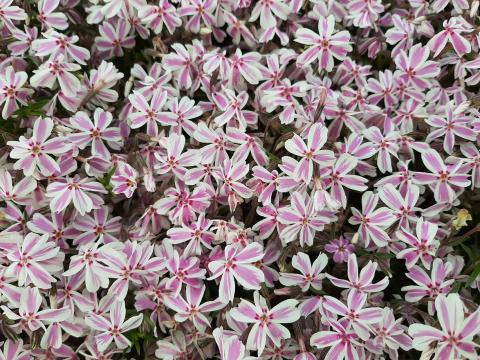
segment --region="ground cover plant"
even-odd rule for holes
[[[0,359],[223,359],[367,360],[394,359],[478,360],[480,343],[480,137],[480,14],[477,0],[0,0],[0,333]]]

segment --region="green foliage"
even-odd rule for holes
[[[30,103],[26,106],[21,107],[16,111],[13,114],[13,116],[20,119],[24,119],[33,116],[37,116],[37,117],[46,115],[45,114],[45,110],[43,109],[45,106],[50,100],[51,99],[43,99],[37,101],[33,103]]]
[[[108,191],[111,196],[113,187],[110,183],[112,177],[115,171],[115,167],[112,167],[103,177],[99,178],[97,178],[97,181],[102,184],[104,188]]]

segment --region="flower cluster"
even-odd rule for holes
[[[0,0],[0,359],[158,359],[368,360],[418,358],[446,360],[477,359],[480,355],[480,215],[480,99],[480,0],[21,0]]]

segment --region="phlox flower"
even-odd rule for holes
[[[406,291],[405,300],[409,302],[417,302],[424,297],[428,297],[429,301],[428,305],[430,314],[433,314],[435,309],[434,302],[438,295],[448,293],[455,280],[446,278],[452,273],[453,268],[452,264],[448,262],[444,263],[442,259],[436,257],[432,264],[430,277],[420,266],[413,266],[406,275],[409,278],[417,285],[411,285],[403,287],[401,291]]]
[[[17,184],[13,185],[12,181],[12,177],[9,171],[2,169],[0,172],[0,198],[5,201],[11,201],[17,204],[22,205],[27,205],[31,202],[31,198],[32,192],[37,188],[37,182],[31,177],[26,177],[19,181]]]
[[[310,45],[310,47],[297,58],[297,64],[303,67],[310,64],[317,59],[319,60],[319,70],[324,69],[329,72],[333,69],[334,59],[343,60],[346,56],[348,52],[352,51],[352,47],[350,44],[350,35],[348,31],[341,31],[334,34],[335,19],[333,15],[330,15],[326,18],[320,17],[318,24],[318,34],[309,29],[303,28],[297,29],[295,41],[305,45]]]
[[[205,286],[198,288],[187,286],[186,293],[186,300],[180,295],[176,297],[166,297],[164,301],[165,305],[176,312],[175,316],[175,320],[182,323],[188,319],[192,321],[195,326],[200,332],[204,332],[208,326],[210,328],[210,322],[204,314],[210,312],[219,310],[226,306],[226,304],[218,299],[201,304],[201,302],[205,292]]]
[[[448,43],[449,42],[451,43],[456,53],[460,56],[471,52],[471,44],[463,35],[463,33],[467,33],[472,31],[471,26],[467,26],[464,19],[461,17],[453,17],[443,22],[443,26],[444,30],[432,37],[427,44],[434,52],[434,56],[438,56]]]
[[[23,325],[30,330],[34,331],[41,328],[45,329],[45,325],[44,322],[56,322],[69,319],[71,316],[70,310],[66,307],[55,309],[51,309],[39,310],[42,304],[42,297],[38,288],[36,287],[27,287],[23,289],[20,300],[20,306],[18,310],[18,314],[14,312],[3,304],[1,307],[5,315],[11,320],[18,321],[22,321]]]
[[[397,258],[405,259],[407,268],[410,268],[416,264],[420,259],[425,269],[429,269],[440,243],[436,238],[438,227],[437,225],[424,220],[422,217],[417,221],[416,228],[416,235],[413,234],[403,229],[396,233],[396,237],[400,240],[406,243],[408,247],[397,254]]]
[[[394,223],[396,219],[391,209],[384,207],[376,208],[379,201],[379,196],[370,191],[363,193],[362,200],[362,212],[355,208],[352,208],[352,212],[353,216],[348,221],[353,225],[360,225],[359,230],[360,238],[365,242],[365,246],[368,247],[372,241],[376,246],[381,247],[387,246],[391,239],[389,234],[384,230]]]
[[[347,262],[350,254],[352,254],[354,250],[354,245],[349,242],[347,238],[343,237],[338,237],[340,238],[332,240],[327,244],[325,246],[325,251],[329,253],[333,253],[333,260],[337,263]]]
[[[282,230],[280,236],[286,244],[299,238],[301,247],[313,245],[315,233],[324,229],[324,225],[334,220],[328,217],[329,213],[315,211],[312,200],[308,197],[303,197],[299,192],[293,192],[291,199],[291,206],[279,209],[278,221],[286,226]]]
[[[117,164],[117,165],[111,179],[111,183],[113,187],[112,192],[116,194],[124,194],[127,198],[131,198],[137,188],[139,175],[137,171],[130,165],[127,163],[121,162]]]
[[[68,97],[74,97],[80,89],[81,85],[80,80],[72,73],[81,69],[81,66],[77,64],[68,62],[63,55],[59,55],[54,58],[42,63],[38,69],[34,70],[34,75],[30,77],[30,84],[34,87],[45,87],[51,89],[53,89],[56,83],[58,83],[63,94]]]
[[[425,166],[431,173],[421,172],[414,172],[413,181],[418,184],[429,185],[434,191],[435,200],[440,203],[452,203],[458,195],[452,186],[461,187],[468,187],[470,184],[469,175],[462,172],[461,161],[453,165],[447,165],[436,150],[431,149],[421,154],[422,160]]]
[[[10,157],[14,159],[18,159],[14,165],[14,169],[22,169],[25,175],[29,176],[33,175],[36,170],[45,175],[51,175],[56,171],[60,172],[59,166],[55,160],[49,154],[58,155],[64,153],[70,148],[69,144],[61,137],[57,137],[47,140],[51,134],[54,126],[53,120],[49,118],[44,119],[38,118],[34,123],[32,136],[28,139],[22,136],[19,139],[19,141],[10,141],[6,144],[14,148],[10,153]]]
[[[358,336],[363,340],[367,340],[370,336],[370,329],[368,325],[377,323],[381,319],[382,315],[381,308],[375,307],[367,308],[363,308],[366,304],[367,298],[367,294],[356,291],[349,291],[347,298],[347,305],[332,296],[325,296],[323,303],[324,309],[334,314],[342,316],[339,321],[347,320],[352,326]]]
[[[389,282],[388,277],[385,277],[377,283],[372,283],[378,266],[378,264],[370,261],[363,267],[359,275],[357,258],[355,254],[351,254],[348,259],[348,270],[347,272],[348,280],[340,279],[329,274],[326,275],[329,280],[337,287],[349,289],[350,292],[359,292],[363,293],[378,292],[383,290],[387,287]]]
[[[58,7],[60,3],[60,0],[40,0],[38,3],[38,15],[37,19],[39,20],[43,27],[50,28],[54,28],[60,30],[64,30],[68,28],[68,22],[67,17],[64,13],[59,11],[57,12],[55,11]]]
[[[437,310],[437,317],[439,321],[441,329],[427,325],[418,323],[410,325],[409,332],[413,339],[412,346],[417,350],[425,352],[433,347],[436,358],[441,359],[446,359],[475,358],[478,354],[476,349],[479,345],[473,342],[473,337],[477,335],[480,331],[480,309],[468,315],[465,312],[463,302],[458,294],[455,293],[447,295],[439,295],[435,301],[435,306]]]
[[[31,47],[37,56],[47,56],[49,55],[54,58],[61,54],[65,57],[65,60],[73,60],[80,64],[85,65],[87,60],[90,58],[90,54],[88,50],[84,48],[74,44],[78,42],[79,38],[78,36],[67,36],[52,30],[51,30],[43,34],[45,38],[43,39],[37,39],[33,41]]]
[[[143,320],[143,315],[141,314],[131,317],[127,320],[125,320],[126,314],[125,302],[116,300],[112,305],[110,309],[110,315],[109,319],[103,316],[95,314],[94,312],[90,313],[88,317],[86,317],[85,321],[88,326],[100,332],[95,338],[99,350],[106,350],[113,340],[119,349],[125,349],[132,343],[123,333],[135,328],[139,327]]]
[[[135,47],[135,37],[129,34],[131,29],[131,25],[122,19],[119,19],[116,23],[104,22],[99,28],[99,32],[101,36],[95,38],[95,43],[99,51],[107,53],[107,58],[111,58],[115,56],[123,56],[124,52],[123,48],[129,49]]]
[[[3,105],[2,114],[2,118],[6,120],[18,109],[18,103],[25,105],[27,104],[27,100],[33,93],[32,89],[30,89],[23,87],[29,78],[26,73],[22,71],[15,72],[14,68],[12,66],[8,66],[5,70],[0,72],[0,105]]]
[[[100,207],[103,203],[103,199],[99,195],[93,193],[107,193],[103,185],[88,178],[80,178],[77,174],[72,178],[68,178],[63,181],[52,182],[47,188],[47,196],[51,198],[50,206],[53,211],[58,213],[65,209],[72,201],[76,210],[82,215]]]
[[[281,339],[287,339],[291,336],[289,330],[281,324],[288,323],[292,323],[296,321],[300,318],[300,313],[296,306],[299,301],[292,299],[285,300],[270,309],[267,305],[265,299],[260,295],[258,291],[254,292],[254,304],[242,299],[238,306],[229,311],[231,316],[240,322],[253,324],[247,339],[247,349],[256,350],[260,356],[265,348],[267,337],[273,341],[279,347]]]
[[[291,263],[293,267],[301,272],[303,274],[289,273],[280,273],[280,277],[279,280],[282,285],[289,286],[293,286],[297,285],[301,287],[302,291],[306,292],[311,286],[318,291],[322,286],[322,280],[325,275],[321,273],[328,263],[328,259],[326,255],[321,253],[315,260],[313,264],[307,254],[300,252],[293,256]]]
[[[79,111],[69,120],[72,126],[77,132],[68,135],[68,139],[78,146],[82,149],[89,145],[91,146],[91,154],[106,159],[110,158],[110,153],[104,143],[105,140],[112,148],[118,148],[118,143],[123,139],[120,135],[120,131],[118,127],[109,127],[113,119],[111,113],[104,111],[103,109],[97,108],[94,113],[94,120],[93,124],[86,112]]]
[[[307,143],[299,136],[295,134],[292,139],[287,140],[284,147],[291,153],[302,158],[295,169],[295,174],[298,179],[303,179],[307,182],[311,181],[314,171],[314,162],[322,166],[332,164],[334,160],[333,152],[329,150],[321,150],[327,140],[327,129],[323,126],[319,124],[315,124],[310,127],[307,138]]]
[[[235,280],[244,287],[251,290],[259,290],[262,282],[264,282],[264,273],[253,264],[260,260],[264,257],[262,245],[253,242],[242,249],[232,245],[228,245],[225,249],[225,259],[217,260],[210,262],[208,266],[213,275],[209,279],[214,279],[221,276],[219,291],[219,299],[225,303],[233,301],[235,293]]]
[[[167,99],[167,93],[161,90],[157,90],[153,94],[150,104],[149,104],[144,96],[140,92],[135,92],[128,98],[135,110],[128,116],[131,123],[131,127],[135,129],[147,124],[147,135],[154,137],[158,136],[158,123],[162,125],[176,125],[174,114],[162,110],[163,107]]]
[[[428,142],[434,139],[444,137],[443,146],[444,150],[449,154],[452,154],[456,142],[455,138],[456,136],[467,140],[474,141],[478,134],[474,131],[470,125],[472,122],[472,118],[461,113],[452,106],[452,104],[447,104],[445,108],[445,117],[440,115],[431,115],[424,121],[435,129],[427,135],[426,141]]]
[[[359,355],[356,346],[361,347],[358,337],[355,330],[351,328],[347,320],[336,322],[328,322],[332,330],[318,332],[312,335],[310,339],[310,344],[315,347],[322,349],[322,348],[331,347],[326,356],[327,359],[344,360],[342,359],[351,360],[358,359]]]
[[[52,275],[57,273],[62,270],[62,263],[65,255],[55,243],[48,240],[50,236],[46,235],[39,236],[33,233],[28,233],[24,238],[19,236],[15,244],[0,244],[0,248],[4,251],[9,262],[6,272],[6,276],[11,276],[17,278],[20,286],[32,284],[42,289],[47,289],[51,288],[51,284],[57,281]]]

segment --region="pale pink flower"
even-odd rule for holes
[[[133,167],[128,164],[124,162],[119,162],[116,167],[113,175],[110,181],[113,187],[112,192],[116,194],[124,194],[127,198],[131,198],[136,190],[138,185],[139,175],[137,171]]]
[[[195,105],[195,101],[185,96],[179,100],[178,97],[174,97],[169,104],[169,108],[172,114],[174,114],[176,124],[171,126],[171,131],[180,135],[181,135],[184,130],[190,137],[193,137],[194,132],[196,128],[196,123],[192,120],[199,117],[203,114],[203,109],[199,106]]]
[[[93,124],[87,113],[82,111],[78,112],[70,119],[70,123],[77,132],[68,135],[68,139],[82,149],[89,145],[91,146],[91,154],[105,159],[109,159],[111,155],[104,143],[105,140],[113,149],[119,149],[119,144],[123,138],[120,135],[120,129],[117,127],[109,127],[113,119],[112,114],[100,108],[97,108],[94,113],[94,120]]]
[[[194,74],[193,73],[195,69],[195,60],[194,62],[195,52],[191,46],[186,48],[183,44],[176,43],[171,46],[175,52],[171,52],[164,56],[162,64],[165,70],[173,72],[175,75],[179,85],[182,88],[189,88],[192,86]]]
[[[230,142],[234,144],[238,144],[237,148],[236,148],[231,161],[237,162],[241,162],[246,161],[250,154],[255,162],[260,166],[264,166],[268,164],[268,158],[262,144],[260,140],[257,136],[252,136],[244,132],[237,128],[227,127],[227,137]]]
[[[171,134],[169,137],[162,139],[162,143],[164,143],[166,148],[166,153],[160,152],[155,153],[155,156],[158,161],[155,168],[159,174],[164,174],[171,173],[178,178],[182,179],[187,171],[186,167],[195,165],[198,161],[198,152],[192,149],[187,151],[182,154],[185,146],[185,138],[183,135]]]
[[[51,216],[51,220],[46,217],[40,213],[34,213],[32,219],[27,224],[28,228],[32,231],[41,235],[48,234],[49,236],[49,240],[58,244],[61,249],[68,249],[69,247],[67,240],[75,237],[79,233],[69,224],[65,225],[65,219],[64,212],[57,213],[53,213]]]
[[[381,308],[376,307],[364,308],[367,300],[367,294],[356,291],[349,291],[346,305],[337,298],[330,296],[325,296],[324,298],[323,305],[324,309],[334,314],[342,316],[339,321],[345,320],[348,321],[355,331],[356,334],[363,340],[367,340],[370,336],[370,330],[369,325],[377,323],[381,319],[382,315]]]
[[[78,273],[70,277],[62,277],[61,284],[57,284],[57,299],[58,303],[63,305],[69,308],[73,315],[76,308],[84,312],[92,311],[94,308],[94,302],[89,298],[81,293],[84,284],[84,280],[81,275],[82,274]]]
[[[366,247],[370,246],[371,240],[377,247],[385,247],[392,240],[385,230],[395,222],[396,218],[393,213],[389,208],[383,207],[377,209],[379,198],[378,194],[368,191],[363,194],[362,199],[362,212],[355,208],[351,208],[353,216],[348,221],[353,225],[361,225],[358,231],[361,239],[365,242]]]
[[[197,34],[200,30],[201,21],[203,20],[205,27],[210,28],[216,25],[216,20],[214,14],[213,14],[217,7],[217,0],[188,0],[188,2],[183,2],[181,7],[177,10],[180,17],[191,16],[191,17],[186,24],[186,28],[190,31]]]
[[[20,300],[20,305],[18,310],[18,314],[13,312],[11,309],[3,305],[1,307],[4,312],[5,316],[14,321],[21,321],[24,326],[32,332],[41,328],[45,330],[45,326],[44,322],[57,322],[66,320],[72,316],[69,308],[65,307],[58,309],[51,309],[39,310],[43,300],[39,290],[37,287],[27,287],[23,289]]]
[[[198,258],[193,256],[180,256],[177,250],[169,248],[167,252],[168,257],[166,262],[166,266],[172,276],[167,283],[167,288],[173,292],[174,297],[178,296],[184,285],[198,288],[202,286],[204,277],[205,279],[206,270],[200,267],[200,262]]]
[[[37,39],[33,41],[31,47],[37,56],[41,57],[50,55],[52,59],[59,55],[63,55],[66,61],[73,60],[80,64],[85,65],[87,60],[90,58],[90,52],[84,48],[74,44],[79,41],[79,37],[75,35],[71,36],[67,36],[52,30],[43,33],[44,39]]]
[[[30,350],[25,350],[23,341],[22,339],[18,339],[14,341],[7,338],[3,345],[3,351],[0,350],[0,360],[31,360]]]
[[[456,12],[460,14],[465,10],[468,10],[470,6],[468,1],[466,0],[435,0],[432,5],[432,9],[437,13],[441,13],[450,2],[451,2]]]
[[[125,321],[126,313],[125,302],[116,300],[112,305],[110,309],[110,317],[108,320],[105,316],[98,315],[92,312],[86,317],[85,322],[88,326],[102,333],[95,336],[96,343],[100,351],[106,350],[113,340],[116,345],[119,349],[124,349],[131,345],[131,341],[123,334],[128,331],[139,327],[143,320],[143,315],[141,314],[131,317]]]
[[[435,61],[427,61],[430,53],[429,49],[419,44],[417,44],[410,48],[407,55],[406,51],[401,50],[399,55],[395,59],[395,63],[397,66],[397,73],[400,79],[404,81],[408,84],[412,84],[422,91],[432,85],[429,79],[436,78],[440,72],[440,67]]]
[[[220,355],[220,360],[253,360],[254,358],[245,356],[245,346],[239,339],[237,335],[231,334],[227,331],[223,330],[223,326],[218,328],[214,329],[212,334],[219,349]]]
[[[260,26],[264,29],[276,27],[277,23],[277,18],[282,20],[286,20],[291,10],[287,4],[282,0],[258,0],[252,10],[251,15],[249,19],[250,22],[254,21],[260,18]]]
[[[462,154],[466,157],[465,161],[466,165],[471,171],[471,178],[472,188],[480,188],[480,152],[474,144],[469,142],[460,144],[460,150]]]
[[[176,7],[170,3],[170,0],[160,0],[157,5],[144,5],[139,8],[138,13],[140,19],[150,28],[157,34],[160,34],[162,30],[164,25],[169,33],[172,35],[176,28],[181,26],[182,22],[178,15]]]
[[[426,351],[433,348],[436,355],[435,358],[442,359],[472,359],[478,356],[476,349],[479,345],[473,342],[473,338],[480,332],[480,308],[470,314],[465,312],[463,302],[458,294],[455,293],[447,295],[439,295],[435,301],[435,306],[437,310],[437,316],[442,330],[428,325],[416,323],[410,325],[409,332],[413,340],[412,344],[413,348],[419,351]]]
[[[312,179],[314,167],[314,162],[322,166],[327,166],[332,164],[335,159],[332,150],[322,150],[322,148],[326,142],[328,133],[326,127],[320,124],[315,124],[310,127],[308,132],[306,145],[302,138],[296,134],[290,139],[285,142],[285,148],[291,153],[302,158],[295,169],[295,175],[297,179],[302,179],[307,183]]]
[[[218,109],[224,113],[214,118],[215,123],[219,126],[228,125],[236,127],[238,126],[240,130],[246,130],[247,126],[247,121],[244,116],[245,110],[242,110],[247,103],[249,98],[247,93],[244,91],[236,95],[234,91],[229,89],[223,89],[222,93],[218,92],[213,93],[212,96],[214,102]]]
[[[22,86],[28,81],[28,76],[25,72],[21,71],[16,72],[12,66],[8,66],[5,70],[0,72],[0,105],[3,105],[2,114],[2,118],[6,120],[18,109],[18,103],[25,105],[27,104],[27,99],[33,94],[33,90]]]
[[[352,47],[350,44],[350,35],[348,31],[342,31],[334,34],[335,19],[333,15],[330,15],[326,18],[320,17],[318,25],[318,34],[309,29],[303,28],[298,29],[295,34],[295,41],[305,45],[311,46],[297,58],[297,64],[303,67],[310,64],[317,59],[319,60],[319,70],[324,69],[329,72],[333,69],[334,63],[334,58],[341,60],[345,59],[348,52],[352,51]]]
[[[415,223],[417,220],[416,212],[422,210],[416,206],[419,199],[420,190],[418,186],[411,184],[407,185],[405,194],[403,194],[394,187],[390,182],[380,187],[379,188],[378,194],[383,203],[389,207],[399,222],[399,226],[407,230],[410,230],[410,223]]]
[[[135,92],[131,95],[128,98],[133,107],[137,111],[133,111],[129,116],[130,126],[134,129],[141,127],[147,124],[147,135],[154,137],[158,136],[158,123],[162,125],[176,125],[174,113],[162,111],[167,99],[167,92],[162,90],[156,90],[153,94],[153,96],[149,104],[144,96],[139,92]]]
[[[6,253],[9,264],[5,275],[14,277],[18,279],[18,284],[21,286],[32,284],[42,289],[49,289],[56,279],[51,275],[60,272],[63,268],[63,264],[64,254],[54,242],[48,241],[48,235],[39,236],[33,233],[29,233],[24,238],[20,236],[16,242],[7,247],[3,244],[0,245]]]
[[[435,129],[428,134],[426,139],[427,143],[434,139],[441,138],[443,137],[443,148],[448,154],[452,154],[455,144],[455,136],[472,141],[475,141],[477,134],[471,127],[472,121],[472,117],[464,115],[464,114],[453,108],[452,104],[448,103],[445,108],[445,116],[436,115],[432,115],[425,119],[425,122],[435,128]]]
[[[74,245],[83,245],[95,242],[107,244],[113,242],[118,241],[118,236],[122,227],[121,222],[121,217],[117,216],[109,219],[109,208],[105,206],[102,206],[98,209],[93,210],[93,216],[87,214],[82,216],[77,216],[71,227],[77,230],[80,234],[74,237],[73,242]]]
[[[402,325],[401,326],[402,318],[395,320],[393,309],[385,308],[382,311],[382,318],[378,323],[370,325],[370,328],[375,337],[369,340],[365,344],[366,348],[373,353],[379,353],[379,351],[383,351],[390,356],[391,359],[398,358],[398,350],[402,350],[407,351],[411,350],[412,340],[406,333],[408,328]]]
[[[236,51],[230,58],[231,73],[229,75],[229,81],[235,86],[239,85],[244,78],[249,84],[256,85],[264,78],[260,70],[260,63],[262,55],[257,52],[250,52],[243,54],[239,47]]]
[[[34,87],[45,87],[53,89],[57,81],[61,90],[65,96],[71,97],[75,97],[81,86],[80,80],[75,75],[71,73],[80,70],[81,66],[77,64],[67,62],[62,54],[41,64],[37,70],[34,70],[34,74],[30,79],[30,84]]]
[[[328,176],[327,184],[330,188],[330,194],[332,199],[340,203],[344,209],[347,205],[347,198],[344,187],[361,192],[366,190],[369,188],[365,185],[368,180],[357,175],[348,174],[357,167],[358,161],[356,158],[348,154],[342,154],[336,161],[332,168],[332,173]]]
[[[174,188],[168,188],[164,193],[165,197],[157,201],[153,206],[158,214],[164,215],[168,215],[171,221],[178,224],[182,221],[186,223],[190,222],[196,219],[196,214],[205,211],[210,204],[211,192],[209,188],[204,183],[197,186],[191,191],[181,181],[177,180]]]
[[[369,129],[365,130],[364,134],[366,138],[372,142],[376,153],[377,153],[377,165],[379,170],[383,173],[387,172],[391,173],[392,171],[391,156],[397,157],[398,150],[399,148],[397,142],[398,134],[394,132],[387,133],[386,135],[383,135],[379,128],[375,127],[370,127]]]
[[[462,34],[473,31],[470,25],[461,17],[453,17],[443,22],[443,26],[444,30],[440,32],[430,39],[427,45],[434,52],[434,56],[437,57],[449,42],[451,43],[456,53],[460,56],[471,52],[472,48],[470,42]]]
[[[384,12],[384,7],[381,0],[353,0],[348,2],[347,8],[349,12],[348,17],[353,19],[353,24],[361,28],[368,28],[373,27],[379,18],[380,14]]]
[[[413,267],[420,260],[425,268],[429,269],[437,250],[440,245],[439,241],[435,239],[438,231],[438,225],[424,220],[423,218],[420,218],[416,225],[416,235],[412,234],[404,229],[401,230],[396,233],[397,238],[407,244],[408,247],[397,254],[397,258],[405,259],[407,268]]]
[[[446,165],[436,150],[430,149],[421,154],[422,159],[424,166],[432,173],[418,172],[414,173],[413,181],[418,184],[429,185],[434,192],[435,200],[440,203],[452,203],[458,195],[452,186],[464,188],[470,186],[469,174],[463,173],[462,164],[463,163],[459,162],[453,165]]]
[[[219,299],[225,303],[233,301],[235,294],[235,280],[246,289],[253,290],[259,290],[262,282],[264,282],[264,273],[253,264],[260,260],[264,257],[262,245],[255,243],[250,243],[243,249],[233,245],[227,245],[225,249],[225,259],[212,261],[208,266],[213,275],[208,279],[214,279],[221,276],[219,291]]]
[[[296,321],[300,318],[300,313],[296,306],[299,301],[292,299],[284,300],[270,310],[265,300],[257,291],[254,292],[254,304],[242,299],[239,306],[230,310],[230,315],[238,321],[244,323],[249,323],[253,324],[248,336],[246,348],[250,350],[256,350],[260,356],[265,348],[267,337],[273,341],[278,347],[281,340],[290,338],[290,332],[286,327],[280,324],[288,323],[292,323]]]
[[[301,247],[313,245],[314,237],[316,232],[323,230],[325,225],[333,220],[327,216],[331,214],[327,212],[318,212],[314,210],[313,201],[307,196],[302,196],[299,192],[294,192],[291,196],[291,206],[279,209],[278,221],[286,226],[282,230],[280,234],[281,239],[286,243],[295,241],[298,237]]]
[[[227,150],[234,150],[235,148],[228,140],[223,130],[220,128],[213,130],[209,128],[205,122],[199,122],[193,135],[195,139],[201,143],[207,144],[199,150],[203,163],[208,164],[214,163],[215,164],[223,164],[225,160],[229,157]]]
[[[227,158],[223,163],[223,165],[213,173],[217,179],[223,182],[223,189],[228,197],[228,201],[231,211],[233,212],[240,201],[250,198],[253,194],[252,190],[246,186],[240,181],[249,173],[249,169],[245,162],[234,162]]]
[[[101,35],[95,38],[95,43],[99,51],[107,53],[107,58],[111,58],[117,56],[123,56],[124,52],[123,49],[132,49],[135,45],[135,36],[129,35],[131,27],[130,23],[120,19],[115,23],[105,22],[97,28]]]
[[[452,273],[453,268],[452,264],[448,262],[444,263],[442,259],[436,258],[433,262],[430,276],[419,266],[413,266],[406,275],[409,278],[417,285],[402,286],[402,291],[406,291],[405,300],[412,303],[415,303],[421,300],[422,298],[427,297],[429,301],[428,303],[429,313],[433,314],[435,307],[433,301],[441,294],[445,294],[449,292],[455,280],[446,278]]]
[[[108,267],[109,263],[108,262],[109,257],[121,257],[121,253],[119,251],[119,243],[115,242],[103,245],[99,242],[92,243],[79,247],[78,254],[71,256],[68,270],[63,273],[63,276],[72,276],[78,274],[84,279],[86,288],[90,292],[97,292],[99,288],[107,288],[109,285],[109,279],[112,275]]]
[[[387,43],[392,44],[396,44],[392,52],[392,57],[397,57],[401,50],[405,50],[411,47],[413,42],[414,29],[414,25],[408,20],[403,18],[397,14],[392,15],[392,20],[394,27],[388,29],[385,34],[386,39]]]
[[[311,260],[307,254],[300,252],[292,257],[291,263],[293,267],[301,272],[301,274],[281,272],[279,280],[282,285],[289,286],[300,286],[303,292],[307,292],[311,285],[315,290],[320,290],[322,287],[322,281],[325,275],[321,273],[328,263],[328,259],[325,254],[321,253],[319,255],[312,264]]]
[[[23,56],[31,47],[32,42],[37,38],[38,34],[38,28],[34,27],[28,28],[30,27],[25,26],[23,31],[17,28],[12,31],[12,37],[16,40],[8,44],[8,48],[13,56]]]
[[[178,322],[183,322],[187,320],[191,320],[197,330],[203,333],[210,326],[210,322],[204,314],[224,308],[226,304],[218,299],[201,304],[202,299],[205,292],[205,286],[198,288],[187,286],[186,293],[186,301],[182,296],[172,297],[165,297],[164,302],[167,307],[175,311],[175,320]]]
[[[38,3],[38,14],[37,18],[42,25],[42,27],[59,29],[60,30],[64,30],[68,28],[68,23],[67,16],[62,12],[54,12],[58,7],[60,3],[60,0],[40,0]]]
[[[336,286],[342,288],[350,289],[350,292],[353,291],[365,293],[378,292],[382,291],[387,287],[389,282],[388,277],[385,277],[377,283],[372,283],[378,266],[378,264],[370,261],[363,267],[359,275],[358,270],[358,266],[356,254],[351,254],[348,259],[348,270],[347,272],[348,280],[340,279],[331,275],[327,274],[328,279]]]
[[[31,203],[32,192],[34,191],[37,186],[36,181],[31,177],[26,177],[22,179],[13,187],[12,178],[10,172],[4,169],[0,170],[0,198],[5,201],[11,201],[17,204],[22,205],[27,205]]]
[[[14,0],[0,0],[0,20],[5,24],[8,29],[12,30],[16,29],[15,25],[14,25],[13,21],[21,21],[26,19],[27,15],[25,11],[21,8],[17,6],[11,6]]]
[[[211,220],[206,219],[204,215],[200,215],[197,221],[188,225],[182,223],[182,227],[175,227],[168,229],[167,234],[172,244],[178,244],[188,242],[184,251],[187,255],[193,254],[198,256],[202,254],[202,246],[208,249],[212,249],[211,243],[212,244],[214,237],[214,233],[208,230],[212,224]]]
[[[321,349],[323,348],[330,347],[330,349],[326,355],[325,359],[340,360],[354,360],[360,358],[356,348],[356,346],[361,346],[355,330],[351,328],[348,320],[336,322],[328,322],[333,331],[321,331],[316,333],[311,336],[310,341],[311,345]]]
[[[18,160],[14,165],[14,169],[22,169],[26,176],[32,176],[36,170],[45,175],[51,175],[55,172],[60,172],[59,166],[55,160],[49,154],[58,155],[64,153],[70,149],[70,145],[62,137],[58,137],[48,140],[46,139],[51,135],[54,124],[50,118],[43,119],[38,117],[33,126],[33,132],[31,138],[27,139],[21,135],[18,141],[10,141],[6,144],[14,148],[10,153],[10,157]]]
[[[51,210],[58,213],[64,210],[72,201],[76,210],[82,215],[100,207],[103,202],[103,198],[95,193],[107,193],[104,187],[99,183],[87,178],[80,178],[77,174],[72,178],[68,178],[62,181],[53,182],[47,186],[47,196],[51,198],[50,204]]]
[[[393,74],[390,70],[386,70],[383,72],[379,72],[378,76],[378,80],[374,78],[369,78],[368,83],[366,87],[368,91],[373,94],[368,96],[367,100],[374,105],[377,105],[382,99],[387,107],[391,107],[397,103],[398,99],[395,95],[394,88],[395,90]]]

